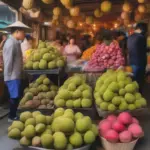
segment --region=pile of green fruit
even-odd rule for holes
[[[29,87],[24,90],[24,96],[21,100],[19,106],[20,109],[25,108],[30,108],[47,109],[51,109],[54,105],[53,106],[54,101],[54,97],[56,96],[58,89],[58,87],[51,82],[49,78],[45,75],[42,75],[34,81],[35,82],[30,83]]]
[[[44,42],[40,41],[39,44],[38,49],[33,51],[33,52],[30,56],[25,63],[24,68],[28,70],[38,70],[51,69],[60,68],[65,66],[65,59],[60,53],[56,47],[55,49],[55,47],[48,44]]]
[[[8,137],[13,139],[17,139],[20,140],[20,144],[24,146],[28,146],[41,147],[48,149],[63,150],[71,150],[75,148],[79,148],[86,145],[91,144],[93,143],[98,135],[98,130],[96,125],[92,123],[92,121],[89,116],[84,116],[81,112],[75,113],[70,109],[65,110],[62,108],[58,108],[54,113],[52,116],[46,116],[37,111],[33,112],[34,113],[28,112],[23,112],[20,116],[20,121],[14,121],[10,127],[8,129]]]
[[[86,84],[86,79],[81,75],[75,75],[66,80],[65,83],[60,88],[57,95],[56,96],[54,100],[54,103],[56,107],[60,107],[75,108],[88,108],[92,107],[92,90],[90,86]]]
[[[147,103],[146,101],[139,92],[139,87],[136,81],[132,81],[131,77],[129,77],[123,70],[119,70],[115,71],[113,70],[109,70],[101,76],[97,81],[94,93],[94,96],[96,104],[101,110],[106,111],[110,111],[112,112],[117,110],[121,111],[130,110],[130,111],[144,107],[148,104]]]

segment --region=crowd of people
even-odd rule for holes
[[[139,84],[142,90],[143,85],[146,65],[147,55],[146,57],[147,49],[146,44],[147,24],[143,23],[139,23],[136,27],[134,33],[128,37],[125,33],[121,31],[117,31],[113,32],[109,30],[102,29],[96,34],[94,39],[91,38],[91,36],[87,35],[81,37],[77,44],[75,37],[68,35],[64,36],[60,36],[55,42],[61,46],[61,53],[67,57],[67,63],[73,62],[80,58],[82,52],[93,45],[98,44],[104,43],[108,45],[115,40],[120,46],[122,50],[122,54],[125,58],[127,64],[131,66],[133,70],[134,78]],[[3,50],[4,73],[4,80],[7,86],[9,92],[10,98],[10,110],[9,119],[12,120],[16,119],[16,112],[18,105],[20,96],[21,76],[23,65],[23,55],[25,51],[32,48],[33,39],[30,35],[26,35],[25,32],[28,27],[22,24],[21,22],[22,26],[16,26],[16,24],[9,27],[12,34],[8,37],[5,33],[0,35],[0,49]]]

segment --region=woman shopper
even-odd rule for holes
[[[73,62],[77,60],[81,54],[81,50],[80,49],[75,43],[75,38],[71,37],[73,38],[70,38],[69,43],[65,48],[64,50],[64,54],[67,58],[67,62],[69,63]]]
[[[11,32],[11,36],[10,37],[6,42],[3,49],[3,53],[4,69],[4,80],[7,86],[10,98],[10,110],[8,122],[12,122],[12,121],[17,119],[16,113],[19,102],[21,91],[20,92],[21,86],[22,71],[23,65],[23,61],[21,47],[21,42],[19,41],[23,41],[25,37],[25,31],[30,28],[22,23],[18,21],[13,24],[7,27]]]

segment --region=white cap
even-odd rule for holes
[[[31,28],[19,21],[16,21],[16,22],[6,27],[6,29],[18,28],[16,27],[21,28],[22,28],[26,30],[27,31],[31,30]]]

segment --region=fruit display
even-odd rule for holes
[[[53,0],[42,0],[43,3],[47,4],[51,4],[55,1]]]
[[[101,110],[106,111],[112,112],[117,111],[123,111],[128,110],[133,111],[133,110],[145,107],[147,104],[146,100],[145,100],[139,92],[139,87],[136,81],[132,81],[131,77],[128,77],[127,73],[122,70],[116,70],[118,71],[111,70],[109,70],[105,73],[97,80],[94,93],[95,101],[96,104]]]
[[[102,71],[106,69],[113,68],[118,68],[123,65],[124,65],[124,57],[122,55],[121,50],[118,44],[119,43],[117,43],[113,41],[110,45],[108,45],[105,43],[103,43],[99,45],[97,45],[95,53],[93,54],[91,59],[89,61],[86,67],[85,66],[85,71]]]
[[[31,83],[30,83],[29,87],[24,90],[24,96],[21,100],[19,106],[20,109],[27,108],[32,108],[45,109],[49,109],[53,108],[54,97],[55,97],[57,93],[58,87],[52,83],[46,75],[41,75],[37,80]]]
[[[60,68],[65,66],[65,58],[62,56],[57,48],[51,45],[48,44],[50,43],[47,43],[40,41],[38,47],[38,49],[33,51],[32,55],[30,55],[29,60],[28,58],[24,65],[24,68],[28,70],[38,70],[51,69]]]
[[[110,1],[106,0],[107,1],[102,2],[100,8],[102,12],[106,13],[111,11],[112,7],[112,3]]]
[[[90,60],[93,54],[96,50],[96,45],[93,46],[84,51],[82,55],[81,59],[88,60]]]
[[[27,8],[27,10],[32,8],[34,3],[34,0],[23,0],[22,5],[26,10]]]
[[[61,86],[54,100],[54,103],[56,107],[60,107],[75,108],[91,108],[92,106],[92,90],[90,86],[86,84],[86,79],[81,75],[76,75],[75,73],[75,75],[71,77],[67,80],[65,82],[63,86]]]
[[[99,124],[99,135],[104,138],[108,141],[112,143],[129,143],[140,138],[144,136],[144,133],[142,128],[139,123],[139,122],[136,118],[132,117],[130,113],[126,112],[122,112],[124,113],[121,113],[117,116],[113,115],[109,115],[106,119],[102,120]]]
[[[54,113],[54,114],[50,116],[46,116],[42,114],[38,111],[33,112],[33,113],[29,112],[25,112],[21,113],[19,121],[14,121],[10,127],[8,129],[8,137],[14,139],[20,140],[20,144],[24,146],[29,146],[40,147],[48,149],[63,150],[71,150],[75,148],[79,148],[86,145],[92,144],[95,140],[98,135],[98,129],[96,125],[92,123],[92,121],[89,116],[85,116],[81,113],[80,112],[74,113],[74,111],[70,109],[65,110],[62,108],[58,108]]]

